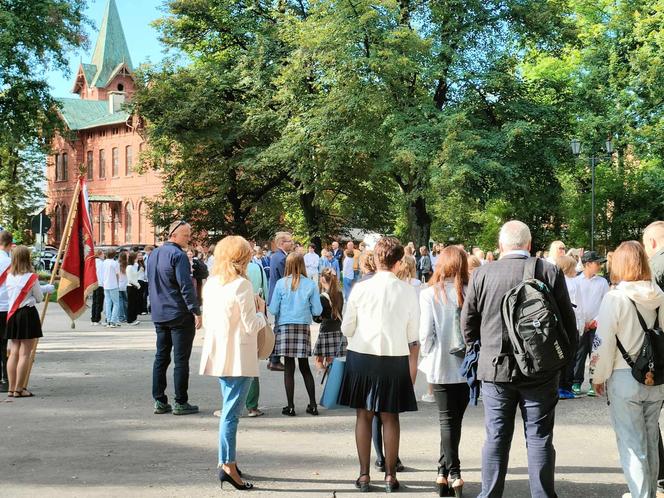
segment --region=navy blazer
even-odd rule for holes
[[[511,352],[511,344],[504,326],[501,313],[501,306],[504,295],[523,280],[523,273],[528,257],[520,254],[509,254],[502,257],[499,261],[481,266],[474,271],[468,289],[461,315],[461,326],[467,345],[472,345],[475,341],[480,340],[481,346],[478,368],[478,380],[493,382],[525,382],[524,378],[517,374],[518,368],[512,362],[496,360],[501,352]],[[575,351],[578,338],[575,316],[562,271],[547,261],[540,259],[536,263],[535,277],[549,286],[558,305],[564,327],[571,345],[571,351]],[[551,379],[540,379],[536,382],[546,382]]]
[[[278,280],[284,276],[285,266],[287,255],[282,249],[277,249],[271,256],[269,270],[269,289],[267,303],[271,303],[273,292]]]

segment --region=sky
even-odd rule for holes
[[[162,48],[158,40],[158,33],[149,23],[163,15],[162,8],[163,0],[115,0],[118,10],[134,67],[144,62],[149,61],[153,63],[159,62],[164,56]],[[68,54],[69,63],[69,75],[59,71],[50,71],[47,76],[52,88],[51,94],[55,97],[76,97],[71,92],[78,67],[81,62],[90,63],[99,28],[107,0],[88,0],[87,17],[93,21],[94,26],[87,28],[89,39],[89,44],[87,48]]]

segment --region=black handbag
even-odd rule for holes
[[[647,326],[634,301],[630,299],[634,307],[639,321],[644,333],[644,341],[635,360],[631,358],[617,337],[617,346],[621,353],[623,358],[630,367],[633,377],[640,383],[649,386],[654,386],[664,384],[664,331],[660,328],[659,321],[659,308],[657,308],[655,321],[652,327]]]

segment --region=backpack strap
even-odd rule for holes
[[[647,325],[644,319],[639,311],[637,306],[635,302],[630,298],[630,301],[634,307],[635,310],[639,321],[642,328],[644,332],[650,329]],[[657,310],[657,317],[655,323],[654,328],[658,326],[658,322],[659,308]]]
[[[623,346],[618,338],[616,336],[617,346],[623,358],[630,367],[630,368],[634,368],[635,363],[631,358]]]
[[[530,280],[535,278],[535,272],[538,258],[534,257],[529,257],[524,267],[523,277],[523,281]]]

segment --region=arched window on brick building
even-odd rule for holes
[[[54,237],[56,241],[60,241],[62,231],[62,227],[60,223],[60,215],[61,209],[60,205],[56,204],[53,215],[54,227]]]
[[[101,204],[99,212],[99,244],[104,245],[106,241],[105,232],[105,227],[108,220],[108,209],[106,204]]]
[[[133,206],[130,200],[125,207],[125,218],[124,222],[125,232],[125,243],[132,243],[132,232],[133,226],[132,228]]]
[[[138,214],[139,232],[138,234],[139,238],[138,243],[145,243],[147,242],[145,230],[146,230],[146,215],[145,211],[146,207],[144,202],[141,199],[138,206]]]

